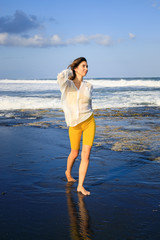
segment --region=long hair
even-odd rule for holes
[[[74,80],[76,76],[75,70],[73,69],[77,68],[80,63],[84,61],[87,62],[86,58],[82,57],[80,57],[76,59],[67,67],[70,68],[73,72],[73,76],[69,77],[70,80]]]

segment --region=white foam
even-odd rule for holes
[[[15,80],[4,79],[0,80],[0,89],[3,91],[10,91],[8,90],[17,91],[39,91],[44,90],[42,91],[53,90],[57,90],[60,88],[59,87],[56,80]],[[129,79],[129,80],[122,79],[118,80],[98,79],[100,80],[91,79],[93,80],[86,80],[89,82],[93,85],[94,88],[110,88],[135,87],[140,88],[138,87],[153,88],[160,88],[160,80],[144,80],[140,79],[134,80]]]
[[[35,98],[29,97],[31,98],[25,97],[17,97],[4,96],[0,97],[0,110],[8,110],[25,109],[45,109],[50,108],[54,109],[61,108],[61,100],[56,98],[39,98],[33,97]]]
[[[139,91],[133,92],[129,91],[131,92],[123,92],[122,94],[118,92],[117,92],[112,95],[108,95],[103,96],[103,95],[97,98],[93,98],[93,107],[94,109],[109,108],[122,108],[127,107],[127,108],[131,107],[156,106],[160,106],[160,98],[159,94],[151,91]]]
[[[129,94],[127,93],[123,93],[123,95],[117,93],[117,94],[106,96],[102,96],[97,98],[93,96],[93,109],[108,108],[117,108],[130,107],[145,106],[143,105],[150,106],[160,106],[160,100],[159,96],[154,94],[154,92],[152,93],[144,92],[140,94],[141,93],[135,92],[130,92]],[[45,109],[49,108],[54,109],[58,109],[62,108],[60,97],[51,99],[53,98],[27,97],[17,97],[5,96],[1,96],[0,99],[0,110],[7,110],[28,109]]]
[[[114,87],[114,88],[118,87],[116,88],[125,87],[142,87],[149,88],[147,87],[152,88],[160,88],[160,81],[150,80],[126,80],[122,79],[120,80],[87,80],[96,88],[103,88],[105,87],[110,88]]]
[[[43,91],[54,90],[58,90],[59,88],[59,87],[56,80],[0,80],[0,87],[1,91],[32,91]]]
[[[52,83],[50,84],[55,83],[56,83],[56,80],[19,80],[5,79],[0,79],[0,83],[15,83],[13,84],[22,83],[22,84],[31,83],[29,84],[36,83],[40,84],[43,83],[41,84],[48,83]]]
[[[102,108],[121,108],[125,107],[148,106],[160,106],[160,96],[159,91],[160,85],[160,81],[156,80],[147,80],[143,79],[135,80],[124,80],[126,79],[115,80],[109,79],[111,80],[99,79],[101,80],[92,79],[94,80],[87,80],[92,83],[95,90],[93,90],[93,109]],[[53,109],[62,108],[60,97],[61,94],[56,80],[13,80],[5,79],[0,81],[0,110],[32,109],[40,109],[51,108]],[[113,88],[111,92],[106,88]],[[126,87],[125,90],[122,88]],[[152,90],[149,88],[153,88]]]

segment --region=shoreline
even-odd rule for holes
[[[0,155],[1,172],[0,179],[0,203],[1,211],[0,216],[1,228],[0,232],[1,238],[6,240],[13,239],[33,240],[66,239],[84,239],[88,237],[88,239],[124,239],[159,240],[160,232],[159,228],[160,214],[160,201],[159,194],[160,186],[159,131],[159,109],[146,109],[142,112],[137,110],[131,111],[122,111],[104,109],[95,111],[95,116],[97,127],[95,142],[93,146],[90,159],[90,163],[85,182],[85,188],[92,192],[90,196],[84,197],[76,192],[77,183],[71,185],[66,182],[65,173],[66,161],[70,150],[68,132],[62,111],[49,110],[25,111],[15,111],[7,118],[1,116],[1,122],[0,129],[1,133],[0,144],[1,148]],[[75,163],[73,170],[73,177],[78,178],[78,171],[80,160],[80,154]],[[143,141],[140,142],[141,137]]]
[[[142,152],[149,152],[153,150],[153,152],[157,152],[155,159],[159,160],[160,148],[160,108],[154,107],[143,107],[138,108],[109,109],[95,109],[94,114],[96,122],[96,136],[94,144],[98,146],[102,146],[106,145],[111,146],[111,150],[121,152],[125,151]],[[20,127],[24,126],[28,127],[51,128],[59,128],[68,129],[65,122],[64,115],[63,111],[59,109],[39,109],[35,110],[31,109],[30,110],[20,109],[22,110],[10,111],[0,111],[0,126]]]

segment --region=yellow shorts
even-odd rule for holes
[[[69,127],[69,134],[71,149],[75,150],[79,150],[80,148],[80,146],[81,136],[83,132],[83,145],[87,145],[92,146],[93,144],[95,133],[96,126],[95,123],[94,115],[92,114],[89,118],[81,123],[74,127]]]

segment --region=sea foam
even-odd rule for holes
[[[110,88],[115,87],[113,88],[118,87],[116,88],[123,87],[144,87],[149,88],[147,87],[152,88],[160,88],[160,81],[152,80],[129,80],[121,79],[119,80],[88,80],[90,83],[94,85],[94,87],[99,88],[105,87]]]
[[[160,106],[160,96],[159,92],[160,88],[160,79],[155,78],[151,79],[102,79],[85,79],[93,85],[93,109],[108,108],[138,107],[145,106]],[[18,80],[2,79],[0,82],[0,110],[29,109],[48,109],[46,108],[57,109],[62,108],[61,99],[61,93],[58,85],[56,80]]]

